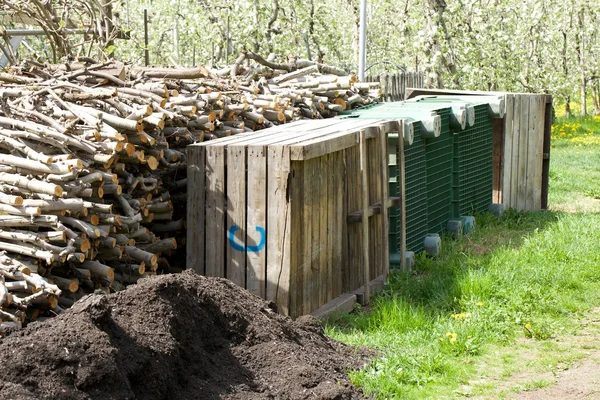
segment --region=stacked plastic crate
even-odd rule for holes
[[[443,104],[466,105],[473,108],[474,119],[468,123],[465,129],[454,129],[453,152],[454,163],[453,168],[453,188],[452,217],[457,218],[462,216],[473,215],[479,212],[487,211],[492,201],[493,174],[492,170],[493,156],[493,117],[499,117],[490,105],[494,103],[495,98],[471,96],[467,98],[460,98],[449,96],[423,96],[416,101],[429,104]]]

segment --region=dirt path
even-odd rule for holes
[[[584,350],[587,354],[568,368],[554,373],[554,378],[547,387],[524,391],[516,394],[510,398],[517,400],[550,399],[572,400],[579,399],[600,399],[600,348],[600,309],[594,309],[584,318],[580,321],[583,327],[576,335],[568,336],[562,336],[558,338],[567,346],[572,346],[573,351]]]
[[[480,375],[458,390],[458,398],[466,398],[482,400],[497,399],[526,400],[553,400],[600,399],[600,307],[591,311],[577,321],[578,328],[574,334],[562,334],[543,341],[521,338],[511,348],[499,347],[481,362],[479,366]]]
[[[596,399],[600,398],[600,351],[596,351],[590,357],[586,357],[580,364],[562,372],[558,376],[555,383],[545,388],[519,393],[512,398],[516,400],[553,399],[569,400],[582,399]]]

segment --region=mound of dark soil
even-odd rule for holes
[[[0,397],[6,399],[260,399],[364,399],[360,391],[350,385],[346,375],[348,369],[363,367],[365,359],[356,355],[354,350],[337,343],[324,336],[318,322],[311,318],[301,318],[295,321],[277,314],[263,301],[224,279],[202,277],[190,272],[143,280],[124,291],[109,296],[90,295],[56,318],[42,323],[35,323],[3,340],[0,346]]]

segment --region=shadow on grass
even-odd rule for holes
[[[380,308],[385,308],[386,304],[400,301],[415,309],[415,314],[423,313],[430,321],[442,316],[447,317],[449,313],[459,313],[458,299],[464,298],[464,284],[459,284],[460,278],[475,270],[485,270],[490,258],[498,250],[507,248],[518,250],[527,238],[552,227],[563,213],[550,211],[534,212],[518,212],[512,209],[496,219],[491,213],[483,213],[476,216],[477,228],[471,235],[455,240],[448,237],[443,238],[442,253],[434,258],[418,255],[414,269],[407,273],[392,270],[388,285],[374,297],[371,306],[351,315],[339,315],[329,320],[328,324],[340,332],[349,333],[353,331],[363,331],[377,329],[380,322],[380,317],[370,318]],[[420,322],[413,321],[412,326]]]

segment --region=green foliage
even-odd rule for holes
[[[345,316],[327,328],[329,335],[352,345],[364,345],[376,348],[382,355],[363,370],[351,373],[352,380],[376,398],[440,398],[458,389],[476,375],[478,360],[488,360],[490,346],[510,346],[518,339],[549,344],[559,334],[574,328],[573,318],[600,305],[600,253],[597,245],[600,241],[600,213],[580,213],[550,212],[528,213],[510,210],[497,220],[489,214],[477,215],[477,232],[456,241],[445,238],[443,254],[436,260],[420,257],[412,273],[393,273],[384,291],[379,294],[368,311]],[[572,155],[580,149],[571,142],[552,150],[550,190],[570,191],[570,203],[584,197],[585,190],[594,191],[599,180],[580,180],[590,169],[574,168],[581,161]],[[584,191],[571,191],[574,187],[556,179],[567,171],[573,172],[569,180],[579,182]],[[590,145],[588,157],[599,154],[600,145]],[[544,387],[547,383],[540,380],[531,383],[531,388]],[[518,356],[508,363],[518,370]],[[552,207],[561,207],[559,203],[550,203]]]

